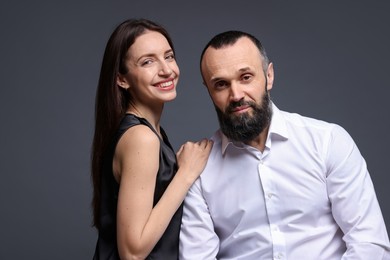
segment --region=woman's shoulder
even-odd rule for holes
[[[127,146],[134,147],[148,147],[152,146],[159,145],[160,142],[158,137],[149,126],[142,124],[137,124],[127,129],[123,134],[119,141],[119,143],[123,143]]]
[[[141,124],[137,124],[125,131],[119,140],[115,149],[113,159],[113,172],[116,179],[121,186],[123,185],[123,177],[128,174],[126,173],[137,174],[142,172],[145,176],[146,172],[152,173],[148,177],[155,177],[155,169],[158,169],[160,145],[160,142],[158,138],[148,126]],[[142,171],[134,171],[130,169],[142,169]],[[145,169],[153,169],[152,171],[148,171]]]
[[[119,130],[119,131],[128,129],[129,128],[138,125],[147,125],[147,123],[145,119],[138,117],[132,114],[125,114],[120,123]]]
[[[144,153],[144,151],[148,151],[150,153],[158,152],[160,147],[160,142],[159,138],[145,119],[135,116],[131,114],[126,114],[122,120],[121,125],[119,132],[120,136],[118,142],[117,141],[116,153],[123,154]]]

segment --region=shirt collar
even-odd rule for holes
[[[288,133],[285,120],[281,112],[271,100],[272,110],[273,112],[270,126],[266,142],[266,146],[270,147],[270,143],[271,141],[270,136],[274,135],[278,135],[279,136],[283,139],[288,139]],[[225,154],[228,145],[231,144],[240,149],[245,149],[246,145],[244,143],[230,140],[220,131],[221,136],[222,154]]]

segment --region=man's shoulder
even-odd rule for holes
[[[221,142],[222,138],[222,134],[223,135],[220,129],[217,129],[212,135],[210,138],[215,143]]]
[[[338,137],[343,139],[341,140],[346,140],[350,138],[349,133],[339,124],[318,119],[312,117],[304,116],[298,113],[293,113],[284,111],[280,111],[280,115],[281,115],[285,123],[287,128],[290,135],[294,133],[296,135],[301,137],[304,136],[312,138],[318,137],[324,141],[332,137]]]
[[[220,157],[221,155],[222,157],[223,150],[223,146],[226,145],[226,135],[225,137],[221,130],[222,129],[217,129],[210,138],[213,142],[213,146],[209,157],[209,162],[211,157],[215,159]]]
[[[336,124],[324,120],[311,117],[303,115],[296,113],[284,111],[280,111],[280,112],[286,123],[287,124],[292,127],[300,127],[318,129],[327,129],[327,130],[331,129],[336,126]]]

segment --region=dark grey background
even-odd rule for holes
[[[336,123],[346,128],[355,140],[367,161],[386,222],[390,227],[390,206],[386,200],[389,195],[388,150],[390,142],[389,127],[389,81],[390,40],[388,26],[390,22],[390,4],[386,1],[256,1],[209,1],[110,1],[5,1],[0,2],[0,85],[0,171],[1,175],[0,188],[0,259],[91,259],[97,234],[91,227],[89,161],[93,127],[94,97],[104,48],[110,34],[118,23],[129,17],[145,17],[163,24],[174,38],[181,75],[177,99],[166,106],[162,122],[176,150],[183,141],[209,137],[217,127],[215,113],[205,89],[202,85],[198,68],[199,55],[204,45],[214,34],[231,29],[245,30],[259,37],[263,42],[275,66],[276,76],[272,97],[279,108]]]

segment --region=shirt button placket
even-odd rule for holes
[[[281,231],[278,226],[281,222],[277,202],[277,197],[274,191],[274,186],[271,172],[269,168],[265,165],[262,159],[260,159],[258,167],[259,175],[263,189],[265,202],[265,205],[267,212],[268,219],[270,226],[271,237],[273,250],[274,251],[273,258],[276,259],[285,259],[284,251],[285,253],[285,239],[284,235]]]

